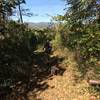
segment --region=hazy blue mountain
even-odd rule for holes
[[[36,29],[42,29],[53,26],[53,23],[48,22],[44,22],[34,23],[29,22],[27,23],[29,27],[29,28]]]

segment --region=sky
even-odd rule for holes
[[[33,13],[33,16],[31,17],[23,17],[25,23],[26,22],[50,22],[51,18],[51,16],[56,16],[58,14],[64,14],[64,10],[63,10],[65,7],[65,2],[62,0],[26,0],[26,5],[22,5],[23,8],[28,8],[31,10],[29,11]]]

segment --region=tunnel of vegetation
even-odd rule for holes
[[[46,40],[50,40],[55,51],[59,48],[62,49],[67,47],[70,51],[76,52],[77,59],[78,65],[82,64],[87,65],[84,67],[87,67],[89,63],[90,64],[94,66],[100,66],[100,4],[96,4],[96,0],[65,0],[68,6],[69,5],[67,9],[64,10],[66,10],[66,14],[65,15],[61,15],[55,16],[53,17],[54,23],[54,24],[51,28],[47,28],[42,30],[29,29],[27,25],[23,23],[22,15],[20,9],[20,5],[26,2],[23,0],[0,0],[0,85],[3,86],[10,86],[15,83],[19,81],[22,81],[29,80],[32,70],[33,59],[38,58],[40,58],[34,55],[34,51],[38,48],[43,48],[43,45]],[[19,6],[20,18],[21,19],[17,22],[9,20],[9,17],[13,14],[13,10],[17,7],[15,6]]]

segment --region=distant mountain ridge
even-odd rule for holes
[[[27,23],[29,28],[34,29],[43,29],[48,27],[52,27],[54,24],[50,22],[40,22],[36,23],[30,22],[25,22]]]

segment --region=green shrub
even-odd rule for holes
[[[82,59],[84,59],[84,60],[89,62],[92,63],[97,62],[95,61],[100,60],[100,32],[98,26],[95,25],[93,26],[94,25],[90,26],[84,27],[86,28],[82,30],[84,31],[71,32],[68,34],[67,39],[67,46],[71,49],[76,50],[76,48],[79,48],[80,54]]]
[[[35,50],[36,44],[36,38],[33,32],[30,30],[24,25],[19,24],[15,22],[12,21],[10,22],[5,25],[6,29],[4,30],[6,30],[4,34],[5,34],[4,39],[0,38],[0,82],[3,82],[9,79],[12,81],[13,79],[13,81],[17,81],[23,78],[23,79],[29,76],[31,72],[31,67],[29,66],[32,60],[31,57],[32,52]]]
[[[52,40],[52,44],[54,48],[61,48],[63,46],[63,42],[61,33],[56,33],[54,40]]]

